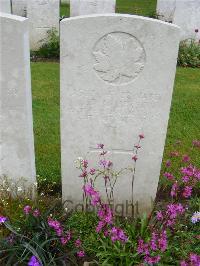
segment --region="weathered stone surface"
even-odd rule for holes
[[[159,19],[164,20],[162,21],[172,22],[174,17],[174,13],[176,8],[176,0],[157,0],[157,13],[159,17]]]
[[[47,31],[53,29],[51,28],[55,28],[58,32],[59,30],[59,0],[30,0],[28,1],[27,10],[27,17],[29,18],[30,36],[30,46],[32,50],[36,50],[42,45],[43,41],[47,36]]]
[[[93,14],[114,13],[115,13],[115,10],[116,0],[70,0],[70,16],[77,16]]]
[[[0,175],[6,175],[15,180],[21,177],[27,178],[28,182],[31,183],[35,182],[35,164],[34,149],[33,132],[32,109],[31,83],[30,80],[30,58],[29,49],[28,26],[28,20],[21,17],[3,13],[1,13],[0,16],[0,36],[1,34],[0,43]]]
[[[28,16],[27,15],[27,0],[12,0],[12,14],[24,17]]]
[[[181,40],[190,39],[188,38],[196,39],[198,42],[200,39],[200,0],[178,0],[180,1],[176,1],[176,7],[174,15],[173,23],[177,25],[181,28]],[[199,30],[196,33],[195,30]]]
[[[11,13],[11,4],[10,0],[0,0],[0,12],[9,13]]]
[[[138,137],[138,133],[144,133],[145,137],[136,167],[136,174],[134,184],[134,203],[138,202],[140,212],[149,211],[156,194],[166,134],[172,94],[179,40],[179,27],[160,21],[137,16],[113,14],[114,15],[97,15],[65,19],[61,23],[61,124],[62,174],[63,200],[72,200],[74,204],[81,201],[82,197],[81,190],[83,184],[78,172],[74,165],[74,161],[79,157],[91,159],[90,167],[98,161],[98,152],[96,148],[96,143],[104,143],[109,152],[108,156],[114,163],[114,168],[118,170],[133,164],[132,158],[132,148]],[[115,195],[116,202],[125,204],[126,200],[131,200],[131,174],[126,174],[117,181]],[[100,192],[104,186],[103,179],[98,186]]]

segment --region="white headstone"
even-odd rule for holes
[[[114,13],[115,13],[115,10],[116,0],[70,0],[70,16],[77,16],[93,14]]]
[[[159,177],[170,109],[179,43],[179,27],[157,20],[137,16],[113,14],[114,15],[97,15],[64,19],[61,23],[61,121],[62,187],[63,199],[71,200],[75,203],[81,201],[82,197],[81,192],[82,182],[79,171],[75,169],[74,162],[78,157],[87,157],[94,163],[98,161],[98,152],[96,148],[97,143],[104,143],[108,150],[113,153],[112,158],[116,170],[132,165],[132,148],[140,133],[144,133],[145,137],[136,167],[136,174],[134,184],[134,201],[139,203],[139,212],[151,210],[151,201],[155,199]],[[116,186],[115,198],[118,203],[124,203],[131,198],[131,175],[127,174],[119,179]]]
[[[180,1],[176,1],[176,8],[175,10],[173,23],[177,25],[181,28],[181,40],[190,39],[196,39],[198,42],[200,39],[200,0],[178,0]]]
[[[157,12],[159,19],[164,20],[162,21],[172,22],[174,17],[174,13],[176,8],[176,0],[157,0]]]
[[[16,180],[22,177],[26,178],[31,183],[35,182],[35,166],[34,147],[33,132],[32,109],[31,83],[30,78],[30,58],[29,49],[28,26],[28,20],[21,17],[3,13],[0,13],[0,21],[1,29],[0,48],[0,128],[0,176],[5,175]]]
[[[27,0],[12,0],[12,14],[25,17],[27,16]]]
[[[11,4],[10,0],[0,0],[0,12],[9,13],[11,13]]]
[[[51,28],[55,28],[58,32],[59,30],[59,7],[60,1],[58,0],[30,0],[28,1],[27,10],[27,17],[29,18],[30,30],[30,46],[32,50],[36,50],[42,45],[43,41],[47,36],[47,31],[53,29]]]

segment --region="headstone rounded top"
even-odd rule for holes
[[[61,20],[60,24],[69,23],[75,20],[80,21],[80,19],[93,19],[97,18],[97,19],[101,17],[102,18],[104,17],[120,19],[129,19],[131,18],[135,20],[139,20],[147,23],[151,22],[153,23],[160,24],[164,25],[168,27],[180,29],[181,28],[177,25],[172,23],[167,22],[157,19],[146,17],[141,16],[137,15],[128,14],[112,13],[107,13],[103,14],[103,13],[101,14],[94,14],[77,16],[66,18],[62,20]]]
[[[24,21],[28,19],[27,18],[11,14],[2,12],[0,12],[0,17],[2,18],[6,18],[12,20],[20,21]]]

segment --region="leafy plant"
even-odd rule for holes
[[[31,207],[30,205],[26,205],[23,210],[24,214],[22,218],[13,223],[6,217],[0,215],[0,224],[3,224],[7,230],[6,233],[6,237],[0,238],[0,259],[1,265],[24,265],[35,265],[39,266],[54,265],[68,265],[69,261],[71,265],[77,265],[77,260],[75,254],[76,252],[79,257],[84,254],[81,248],[81,240],[73,238],[70,231],[64,227],[64,224],[59,221],[67,217],[62,210],[60,202],[58,206],[56,203],[53,207],[42,213],[41,213],[39,209]],[[53,218],[52,213],[56,212],[56,218]],[[75,242],[75,245],[71,244]]]
[[[32,59],[39,57],[40,58],[57,59],[59,59],[60,53],[60,46],[58,33],[56,29],[55,28],[51,28],[53,29],[47,31],[47,38],[41,41],[42,43],[42,44],[38,51],[31,52],[31,55]]]
[[[179,66],[188,67],[200,67],[200,43],[198,43],[194,40],[185,40],[180,43],[178,59],[178,64]]]

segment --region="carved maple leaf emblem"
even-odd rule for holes
[[[127,83],[134,79],[137,75],[144,67],[145,53],[143,48],[136,38],[126,33],[112,33],[105,36],[97,45],[93,54],[95,58],[95,63],[94,68],[102,79],[108,82],[118,84]]]

